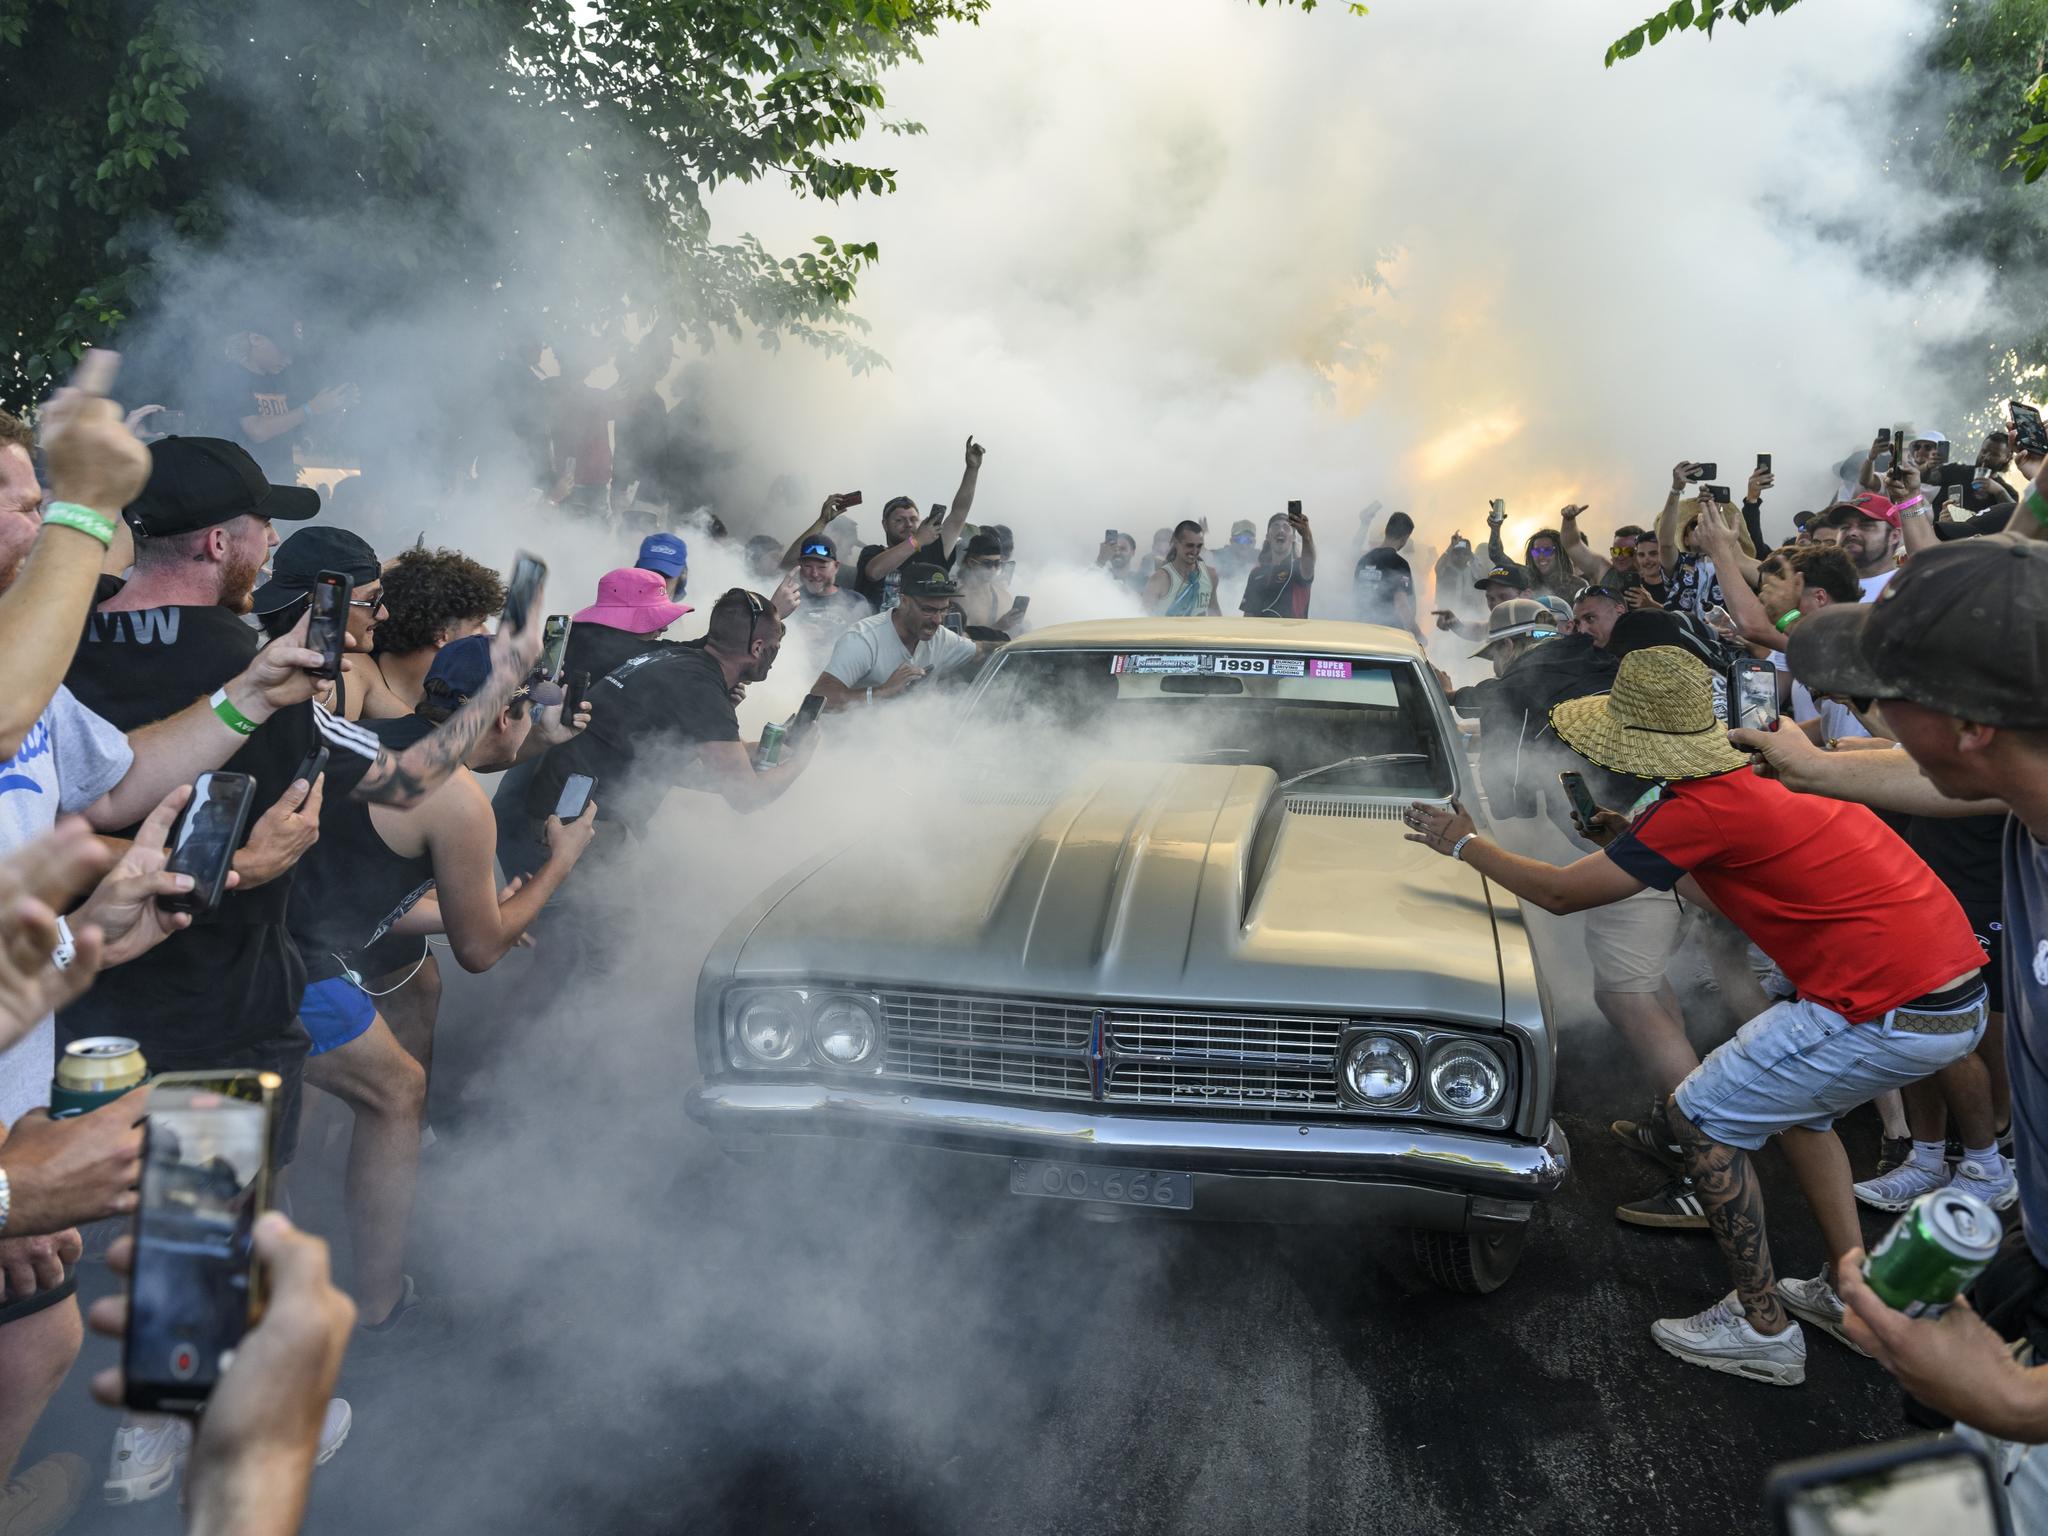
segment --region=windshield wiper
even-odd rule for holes
[[[1408,752],[1348,757],[1316,767],[1282,780],[1276,788],[1283,791],[1303,781],[1347,767],[1375,765],[1399,762],[1427,762],[1431,760],[1428,754]]]

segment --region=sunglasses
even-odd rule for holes
[[[1610,557],[1633,556],[1636,552],[1636,547],[1632,544],[1617,544],[1610,547]]]
[[[1557,554],[1557,547],[1553,545],[1545,545],[1539,544],[1529,546],[1529,553],[1533,556],[1539,555],[1544,556],[1553,556]]]

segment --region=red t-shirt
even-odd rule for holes
[[[1672,783],[1606,851],[1624,871],[1656,889],[1669,890],[1688,872],[1725,915],[1775,961],[1804,997],[1858,1023],[1877,1020],[1890,1010],[1983,966],[1983,953],[1956,899],[1909,846],[1866,807],[1793,792],[1744,768],[1710,778]]]

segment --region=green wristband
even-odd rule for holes
[[[252,735],[258,728],[258,723],[243,715],[228,698],[225,687],[221,687],[210,699],[210,706],[219,719],[232,730],[243,736]]]
[[[58,501],[44,507],[43,520],[44,524],[70,528],[93,537],[105,547],[111,547],[115,530],[113,521],[97,511],[75,503]]]
[[[1784,614],[1780,619],[1775,622],[1775,627],[1780,634],[1788,633],[1790,626],[1802,617],[1801,610],[1795,609]]]
[[[2025,507],[2043,527],[2048,527],[2048,496],[2044,496],[2038,486],[2031,486],[2023,503]]]

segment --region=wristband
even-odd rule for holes
[[[64,917],[60,915],[56,919],[58,941],[51,955],[51,962],[60,971],[67,970],[77,954],[74,937]]]
[[[1894,510],[1903,515],[1910,511],[1924,508],[1924,494],[1916,494],[1911,497],[1895,504]]]
[[[4,1169],[0,1169],[0,1233],[4,1233],[11,1215],[11,1190],[8,1177]]]
[[[215,715],[233,731],[242,736],[251,736],[258,728],[258,723],[245,716],[228,698],[225,685],[213,694],[209,702]]]
[[[2048,496],[2044,496],[2038,486],[2031,486],[2022,504],[2043,527],[2048,527]]]
[[[1779,633],[1784,634],[1789,632],[1789,628],[1802,617],[1801,610],[1795,609],[1787,612],[1776,621],[1774,626]]]
[[[77,503],[59,501],[48,504],[43,511],[44,524],[69,528],[88,535],[106,547],[110,547],[116,530],[113,521],[101,513]]]
[[[1449,852],[1451,858],[1462,861],[1462,852],[1466,845],[1479,835],[1475,832],[1468,832],[1455,842]]]

